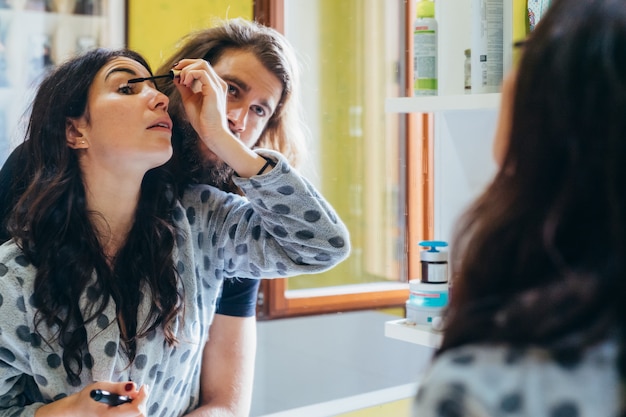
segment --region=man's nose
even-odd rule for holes
[[[230,123],[233,130],[240,132],[244,131],[246,127],[247,117],[247,112],[245,107],[241,106],[231,107],[228,111],[228,118]]]

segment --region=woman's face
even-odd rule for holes
[[[494,159],[498,166],[502,166],[507,150],[512,127],[513,108],[516,71],[512,70],[503,80],[499,114],[492,151]]]
[[[81,156],[81,164],[84,169],[103,171],[125,175],[135,172],[143,176],[147,170],[161,165],[168,161],[172,155],[171,138],[172,123],[167,111],[169,99],[156,89],[152,80],[128,84],[129,79],[150,76],[148,70],[139,63],[127,57],[118,57],[105,64],[97,74],[89,90],[87,107],[84,115],[77,119],[67,129],[68,146],[77,149],[85,149]]]

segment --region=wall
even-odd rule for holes
[[[228,18],[241,17],[251,20],[253,16],[253,0],[187,0],[183,2],[175,0],[128,0],[128,46],[141,53],[146,57],[153,68],[157,68],[165,58],[175,50],[177,41],[186,34],[194,30],[209,27],[215,18]]]
[[[264,321],[258,322],[258,348],[251,417],[410,417],[409,408],[421,375],[430,363],[434,349],[387,337],[384,333],[385,323],[398,317],[378,311],[357,311],[353,312],[320,315]]]

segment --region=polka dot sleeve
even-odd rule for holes
[[[292,168],[280,154],[265,150],[256,150],[262,155],[277,161],[276,167],[250,179],[236,178],[235,182],[244,192],[246,198],[225,193],[209,186],[197,186],[186,193],[183,203],[187,218],[193,230],[200,235],[194,248],[210,261],[207,272],[217,271],[225,277],[265,278],[294,276],[299,274],[320,272],[331,268],[346,258],[350,250],[349,235],[345,226],[334,210],[312,185]]]
[[[16,245],[9,241],[0,247],[0,417],[33,416],[36,409],[44,404],[32,402],[38,399],[28,398],[24,388],[34,383],[30,375],[29,355],[31,351],[31,347],[39,344],[40,340],[34,334],[28,312],[28,297],[24,297],[28,291],[30,282],[21,277],[29,276],[28,267]]]

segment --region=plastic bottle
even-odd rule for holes
[[[416,19],[414,23],[413,40],[414,38],[414,60],[413,64],[414,72],[414,96],[431,95],[437,95],[438,90],[437,69],[437,22],[434,17],[435,13],[434,0],[420,0],[417,5]]]
[[[421,283],[440,284],[448,283],[448,255],[447,251],[441,251],[437,248],[449,246],[446,242],[440,241],[423,241],[419,243],[419,246],[429,248],[420,252],[421,272]]]
[[[504,9],[502,0],[472,0],[471,75],[471,93],[498,93],[503,77],[504,68],[503,63],[503,49],[504,45],[503,30]]]
[[[446,242],[440,241],[422,241],[418,245],[427,249],[420,252],[420,259],[422,267],[421,276],[421,280],[414,279],[409,281],[410,294],[408,299],[405,304],[406,310],[406,318],[408,323],[420,325],[432,325],[437,322],[440,318],[444,309],[448,303],[449,290],[448,281],[448,256],[446,251],[440,251],[438,248],[449,246]]]
[[[443,310],[448,305],[448,288],[447,284],[429,284],[423,283],[417,280],[410,280],[409,285],[410,293],[409,298],[405,303],[407,322],[414,324],[427,325],[433,325],[437,318],[441,317]]]

